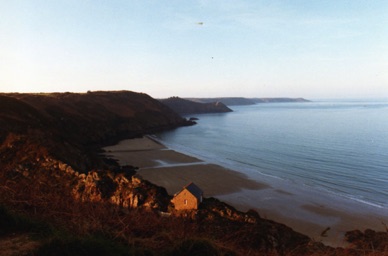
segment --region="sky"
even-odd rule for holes
[[[294,0],[148,0],[0,0],[0,92],[82,92],[100,90],[127,90],[146,93],[156,98],[175,96],[184,97],[294,97],[317,98],[388,98],[388,1]]]

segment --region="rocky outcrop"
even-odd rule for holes
[[[164,99],[159,100],[164,104],[169,107],[176,112],[182,115],[192,114],[215,113],[221,113],[232,112],[232,110],[226,106],[226,105],[221,102],[217,101],[206,103],[201,103],[188,100],[177,97],[170,97],[172,98]]]
[[[346,240],[353,245],[354,249],[360,252],[388,252],[388,228],[386,232],[377,232],[373,230],[368,229],[363,232],[357,230],[346,232],[345,237]]]
[[[212,198],[204,198],[197,215],[197,218],[204,220],[205,219],[209,221],[216,220],[214,219],[220,218],[227,219],[235,221],[251,223],[257,223],[261,218],[259,214],[255,210],[250,210],[247,212],[242,212],[237,210],[233,207],[215,198],[211,197]]]
[[[141,178],[125,172],[118,173],[114,173],[110,171],[93,171],[86,174],[82,174],[78,176],[78,182],[73,187],[72,194],[75,199],[84,202],[100,202],[105,201],[124,209],[139,208],[143,208],[151,210],[166,211],[170,200],[171,199],[164,188],[152,184],[142,179]]]
[[[331,250],[330,248],[314,242],[308,237],[293,230],[285,225],[261,218],[259,214],[255,210],[250,210],[246,212],[242,212],[237,210],[231,206],[214,198],[205,198],[195,217],[201,226],[213,226],[210,230],[212,236],[223,236],[222,232],[228,231],[228,238],[231,243],[238,243],[240,247],[250,248],[255,251],[264,252],[269,255],[309,255],[313,244],[319,246],[328,251]],[[289,250],[293,247],[293,251]]]
[[[18,190],[22,195],[24,189],[35,187],[37,194],[52,190],[61,193],[63,197],[80,202],[97,203],[107,202],[124,209],[137,208],[142,208],[150,210],[166,211],[171,198],[167,193],[165,189],[152,184],[136,176],[136,168],[131,166],[118,167],[113,165],[110,170],[95,170],[84,173],[79,172],[65,162],[60,161],[54,157],[45,149],[41,146],[32,142],[26,136],[20,136],[10,135],[0,148],[0,152],[2,164],[1,175],[3,181],[16,186],[11,190]],[[17,157],[19,161],[13,161],[13,157]],[[33,184],[39,184],[43,187],[36,186]],[[37,198],[44,196],[40,195]]]

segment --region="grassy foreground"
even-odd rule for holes
[[[17,240],[11,239],[9,244],[2,247],[2,255],[85,255],[159,255],[237,255],[231,251],[221,250],[209,240],[201,238],[188,238],[179,240],[170,248],[160,251],[156,251],[142,246],[140,242],[133,241],[132,243],[113,237],[108,234],[101,233],[88,234],[80,235],[60,227],[54,227],[49,222],[37,221],[23,215],[17,214],[0,205],[0,243],[7,238],[24,238],[23,245]]]

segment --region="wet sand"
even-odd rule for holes
[[[128,164],[139,167],[138,174],[155,184],[165,187],[169,194],[173,195],[190,182],[194,182],[204,191],[205,197],[213,196],[232,205],[238,209],[244,211],[251,209],[257,210],[262,217],[285,224],[297,231],[307,235],[313,239],[332,246],[345,246],[344,232],[356,229],[363,230],[369,228],[378,231],[385,231],[385,227],[382,222],[388,223],[388,213],[382,212],[375,212],[369,208],[355,210],[353,206],[344,201],[327,199],[321,194],[313,192],[308,193],[304,190],[287,186],[281,182],[270,184],[256,176],[248,175],[213,164],[205,162],[197,158],[171,150],[149,137],[144,137],[137,139],[125,140],[114,146],[105,147],[106,155],[118,160],[121,165]]]
[[[184,186],[191,182],[196,183],[204,192],[207,197],[233,193],[240,191],[242,189],[248,189],[255,190],[267,188],[267,184],[248,179],[245,175],[222,167],[217,165],[206,163],[196,158],[168,149],[159,143],[147,137],[122,141],[116,146],[105,147],[106,155],[119,161],[120,165],[130,164],[139,168],[138,174],[144,178],[158,185],[166,188],[169,194],[175,194]]]

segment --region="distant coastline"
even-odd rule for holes
[[[228,107],[230,106],[251,105],[266,103],[292,103],[311,102],[303,98],[255,98],[233,97],[202,98],[190,98],[170,97],[166,99],[159,99],[159,101],[166,105],[179,114],[184,115],[193,114],[216,113],[226,113],[234,111]]]
[[[248,105],[252,105],[262,103],[281,103],[302,102],[309,102],[311,101],[303,98],[276,97],[272,98],[259,98],[231,97],[216,97],[214,98],[185,98],[185,99],[200,103],[221,102],[228,106]]]

